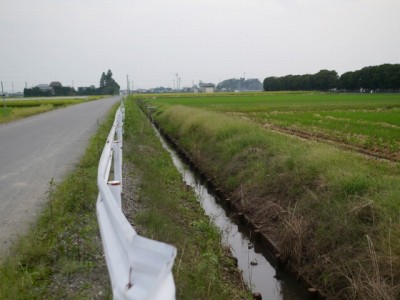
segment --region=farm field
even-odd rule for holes
[[[284,260],[311,281],[331,299],[397,299],[400,294],[400,209],[399,201],[400,187],[400,171],[398,157],[400,95],[356,94],[285,93],[250,93],[246,94],[182,95],[143,95],[131,96],[158,124],[193,160],[198,167],[229,197],[232,203],[277,244]]]
[[[30,98],[14,99],[12,100],[8,99],[5,103],[1,102],[0,115],[0,124],[9,122],[17,120],[26,117],[45,112],[57,108],[80,103],[87,101],[97,100],[103,97],[92,96],[94,97],[81,97],[73,98],[69,97],[65,98]]]
[[[333,94],[311,93],[250,93],[248,94],[238,94],[189,97],[178,97],[158,98],[152,102],[163,106],[168,105],[181,105],[197,107],[215,111],[248,119],[268,128],[311,139],[324,140],[336,143],[346,148],[354,149],[367,154],[396,161],[400,161],[400,95],[396,94]]]

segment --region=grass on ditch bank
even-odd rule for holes
[[[11,255],[2,259],[0,267],[0,299],[74,299],[111,298],[109,284],[108,272],[104,261],[96,214],[97,184],[97,170],[99,159],[114,118],[116,108],[115,106],[106,121],[101,125],[96,134],[91,140],[87,151],[76,167],[75,171],[68,175],[61,184],[49,183],[48,198],[47,206],[34,226],[27,235],[23,236],[13,249]]]
[[[396,299],[400,293],[400,205],[398,201],[400,192],[400,164],[373,160],[354,153],[339,150],[335,147],[268,131],[249,121],[201,109],[175,105],[158,110],[156,106],[153,116],[167,133],[176,139],[182,148],[191,154],[197,165],[213,177],[216,184],[230,195],[231,199],[266,233],[277,242],[285,259],[298,269],[303,276],[309,278],[331,298],[344,299]]]
[[[220,241],[221,238],[217,228],[212,224],[197,201],[193,191],[184,184],[169,155],[163,148],[150,123],[131,99],[126,102],[125,139],[124,149],[125,157],[125,163],[129,165],[130,175],[136,183],[137,203],[140,207],[133,217],[134,225],[141,235],[177,246],[178,252],[173,271],[177,290],[177,299],[236,299],[251,298],[249,292],[244,288],[240,275],[231,258],[227,256],[226,250],[222,248]]]

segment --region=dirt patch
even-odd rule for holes
[[[53,277],[53,283],[49,290],[49,295],[54,294],[61,296],[61,299],[75,299],[78,297],[93,299],[112,299],[107,267],[103,256],[96,256],[94,262],[97,266],[92,269],[90,273],[75,273],[71,275],[65,274],[55,274]]]
[[[55,272],[52,276],[52,284],[50,285],[48,295],[57,295],[62,299],[74,299],[78,298],[101,299],[112,299],[109,276],[105,260],[100,233],[97,234],[90,239],[90,248],[95,249],[89,253],[85,253],[81,260],[78,260],[74,262],[69,261],[67,266],[63,266],[63,262],[59,262],[62,271]]]
[[[123,171],[123,191],[121,201],[122,206],[122,210],[127,219],[135,229],[136,231],[140,232],[144,230],[144,229],[133,223],[133,216],[144,209],[145,209],[138,200],[139,196],[139,188],[141,180],[141,177],[131,163],[124,163],[122,167]]]

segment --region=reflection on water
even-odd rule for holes
[[[276,274],[275,270],[267,260],[260,252],[260,249],[250,241],[246,233],[246,229],[239,226],[231,220],[224,209],[217,203],[215,198],[201,181],[190,168],[190,167],[181,160],[175,150],[168,146],[164,139],[155,128],[156,133],[160,139],[164,148],[170,153],[174,164],[182,176],[185,183],[193,188],[205,212],[220,230],[222,234],[222,242],[231,249],[232,255],[238,259],[238,268],[242,271],[243,279],[252,291],[261,293],[263,299],[279,300],[283,299],[288,300],[295,300],[306,299],[302,292],[298,289],[296,285],[287,280],[275,278]]]

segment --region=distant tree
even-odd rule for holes
[[[106,76],[104,72],[103,72],[101,76],[100,82],[99,86],[101,90],[102,89],[106,86]]]
[[[384,91],[391,92],[399,92],[400,86],[400,64],[382,64],[384,65],[364,67],[360,70],[355,71],[351,72],[347,72],[341,75],[338,81],[338,88],[343,90],[352,91],[365,91],[374,90],[384,92]]]
[[[354,90],[357,88],[357,84],[356,82],[357,80],[355,76],[354,77],[354,72],[347,72],[343,74],[340,77],[338,81],[338,86],[337,84],[338,89],[343,90],[347,90],[349,91]]]
[[[48,90],[41,90],[40,88],[36,87],[30,89],[26,88],[24,90],[24,97],[46,97],[53,96],[53,95],[52,91]]]
[[[106,85],[108,85],[112,82],[113,78],[112,80],[112,75],[113,75],[111,70],[109,69],[107,72],[106,77],[105,75]]]
[[[262,90],[262,83],[257,79],[249,79],[245,80],[245,78],[235,79],[237,78],[231,78],[233,79],[228,79],[221,82],[217,85],[216,89],[220,91],[225,91],[246,90],[258,90],[258,91]]]
[[[55,97],[56,96],[72,96],[76,95],[76,91],[75,89],[71,87],[56,86],[54,87],[53,88]]]
[[[101,76],[99,90],[100,94],[107,95],[119,94],[120,88],[120,86],[115,81],[112,77],[112,75],[113,75],[111,70],[108,70],[106,75],[104,72],[103,72]]]
[[[280,90],[279,86],[278,85],[278,78],[276,77],[268,77],[264,79],[263,83],[263,87],[264,91],[276,91]]]
[[[336,89],[354,92],[365,91],[396,92],[400,92],[400,64],[382,64],[384,65],[366,67],[356,71],[343,73],[340,78],[335,70],[322,70],[315,74],[295,75],[288,75],[281,77],[268,77],[263,80],[263,90],[268,91],[293,90],[315,90],[326,91]]]
[[[77,94],[81,96],[95,95],[99,94],[99,89],[92,85],[93,86],[85,87],[78,87],[78,91]]]
[[[312,76],[312,81],[313,81],[312,85],[315,90],[325,91],[336,88],[337,85],[338,75],[336,71],[322,70]]]
[[[262,83],[258,80],[260,79],[246,79],[248,80],[244,80],[243,84],[243,88],[244,90],[255,91],[261,91],[262,89]]]

